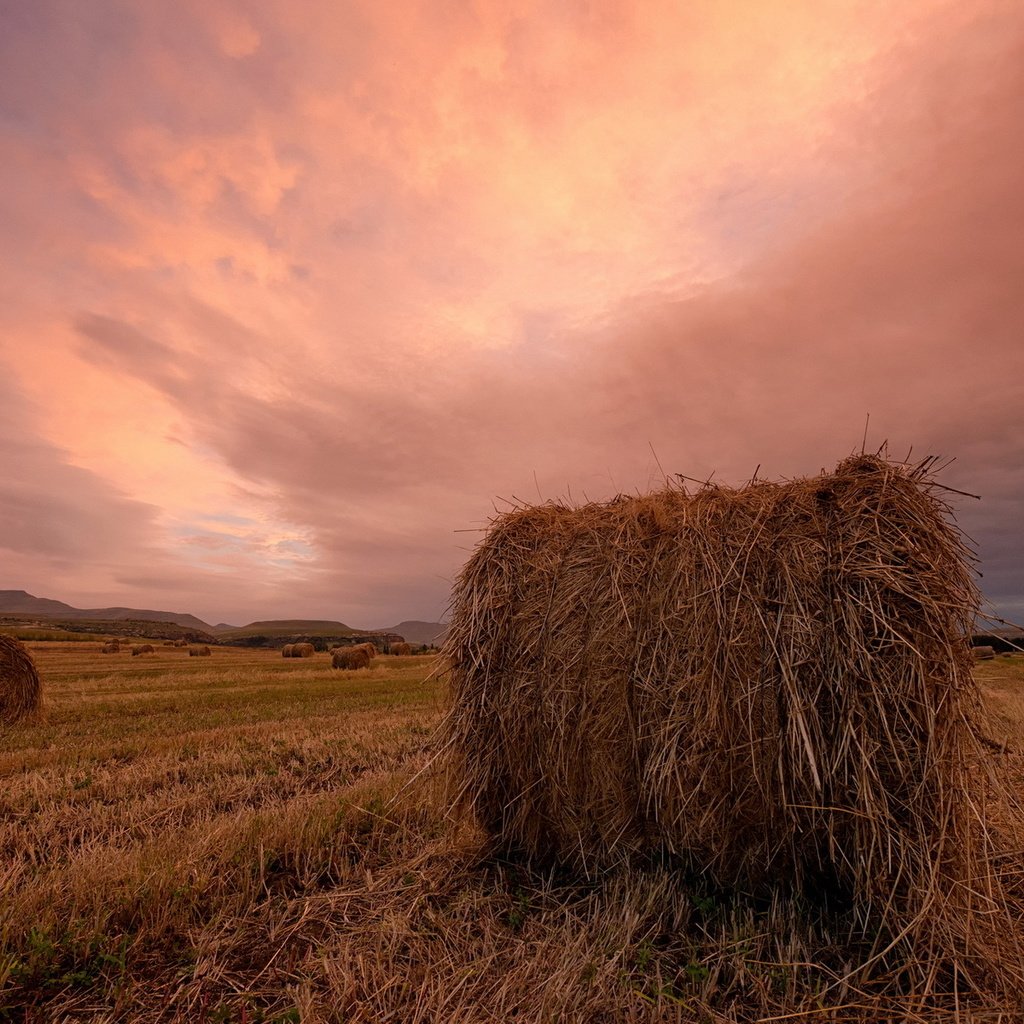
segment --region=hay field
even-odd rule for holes
[[[378,657],[369,669],[332,671],[327,654],[292,660],[272,651],[216,649],[208,660],[166,647],[145,658],[99,654],[99,643],[30,644],[45,684],[42,721],[0,731],[0,1021],[397,1022],[609,1022],[799,1020],[1021,1020],[1015,1009],[968,1005],[954,996],[924,1008],[911,997],[885,1011],[828,957],[828,936],[809,935],[804,946],[784,948],[772,938],[787,906],[737,907],[665,863],[587,883],[489,859],[480,835],[446,818],[430,774],[418,774],[429,759],[442,690],[426,657]],[[1024,659],[998,659],[976,667],[1001,730],[1014,741],[1024,733]],[[1014,749],[1004,760],[1024,790],[1024,757]]]

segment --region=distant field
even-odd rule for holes
[[[739,918],[666,867],[583,884],[487,860],[477,834],[447,819],[427,765],[442,692],[430,657],[378,658],[370,669],[349,673],[330,670],[327,655],[295,661],[270,651],[217,648],[210,658],[190,658],[186,650],[158,647],[154,656],[101,655],[97,643],[32,644],[47,689],[43,722],[0,733],[0,1021],[403,1022],[756,1020],[755,1007],[796,1006],[799,1020],[852,1019],[867,996],[844,993],[850,1016],[822,1017],[815,1011],[837,1000],[828,974],[780,948],[772,952],[763,917]],[[996,659],[977,668],[996,715],[996,740],[1015,744],[1007,758],[1019,780],[1024,716],[1024,659]],[[920,1020],[955,1019],[950,1012],[931,1011]]]

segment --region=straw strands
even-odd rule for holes
[[[363,644],[348,648],[340,648],[334,651],[331,657],[332,668],[341,669],[360,669],[369,667],[371,659]]]
[[[31,655],[22,643],[13,637],[0,634],[0,724],[11,725],[35,713],[38,709],[41,697],[41,685],[39,675]]]
[[[968,552],[929,474],[932,459],[909,468],[864,454],[842,461],[833,475],[733,489],[710,484],[691,494],[680,485],[647,495],[573,507],[555,503],[517,508],[497,518],[456,582],[451,623],[444,652],[450,666],[451,702],[443,727],[455,799],[506,849],[589,872],[665,852],[731,892],[796,894],[809,906],[841,908],[854,923],[867,959],[885,960],[891,948],[922,991],[940,984],[937,964],[951,965],[972,985],[989,967],[1012,975],[1020,969],[1019,950],[1000,948],[1009,912],[989,863],[979,699],[968,641],[977,599]]]

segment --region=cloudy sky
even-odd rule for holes
[[[1018,0],[697,0],[693,2],[273,0],[0,0],[0,586],[89,606],[120,604],[190,611],[211,622],[277,617],[336,618],[362,628],[442,615],[452,578],[501,498],[606,497],[656,484],[663,470],[730,482],[811,474],[860,448],[868,417],[868,445],[956,459],[939,479],[984,500],[952,497],[960,523],[979,546],[986,595],[1007,617],[1024,616],[1024,131],[1024,9]]]

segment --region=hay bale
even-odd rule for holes
[[[985,660],[994,659],[996,652],[992,646],[979,645],[972,648],[975,660]]]
[[[290,658],[294,656],[294,652],[295,644],[286,644],[282,649],[282,657],[286,658]]]
[[[978,733],[981,709],[968,642],[978,598],[964,543],[928,474],[931,460],[909,469],[872,456],[855,456],[822,477],[734,489],[711,485],[689,494],[681,484],[653,494],[573,507],[551,503],[498,516],[457,579],[444,655],[450,666],[450,701],[443,728],[454,799],[505,848],[591,872],[652,852],[669,852],[723,886],[746,892],[794,890],[813,902],[826,894],[850,907],[863,932],[914,950],[921,977],[934,986],[928,956],[959,957],[961,969],[981,955],[979,914],[1005,908],[988,865]]]
[[[114,653],[119,653],[120,649],[120,644],[116,641],[111,641],[102,645],[101,649],[101,653],[107,654]]]
[[[155,649],[153,645],[148,643],[146,644],[136,645],[132,646],[131,651],[132,656],[137,656],[146,654],[155,653]]]
[[[188,652],[190,657],[195,656],[211,656],[211,652],[209,646],[204,645],[202,646],[190,647]]]
[[[371,642],[363,642],[365,643],[358,644],[355,649],[362,649],[366,651],[368,656],[371,660],[377,656],[378,652],[376,646]]]
[[[37,713],[41,698],[41,682],[35,663],[25,646],[14,637],[0,634],[0,724],[11,725]]]
[[[293,645],[292,657],[297,657],[304,658],[312,656],[315,652],[314,644],[309,643],[298,643]]]
[[[368,668],[370,664],[370,656],[363,645],[338,649],[331,655],[331,662],[332,668],[341,669],[357,669]]]
[[[183,648],[189,646],[189,640],[182,638],[180,638],[173,641],[173,646],[177,648]]]
[[[411,644],[405,642],[390,644],[390,653],[393,655],[410,655],[413,653]]]

